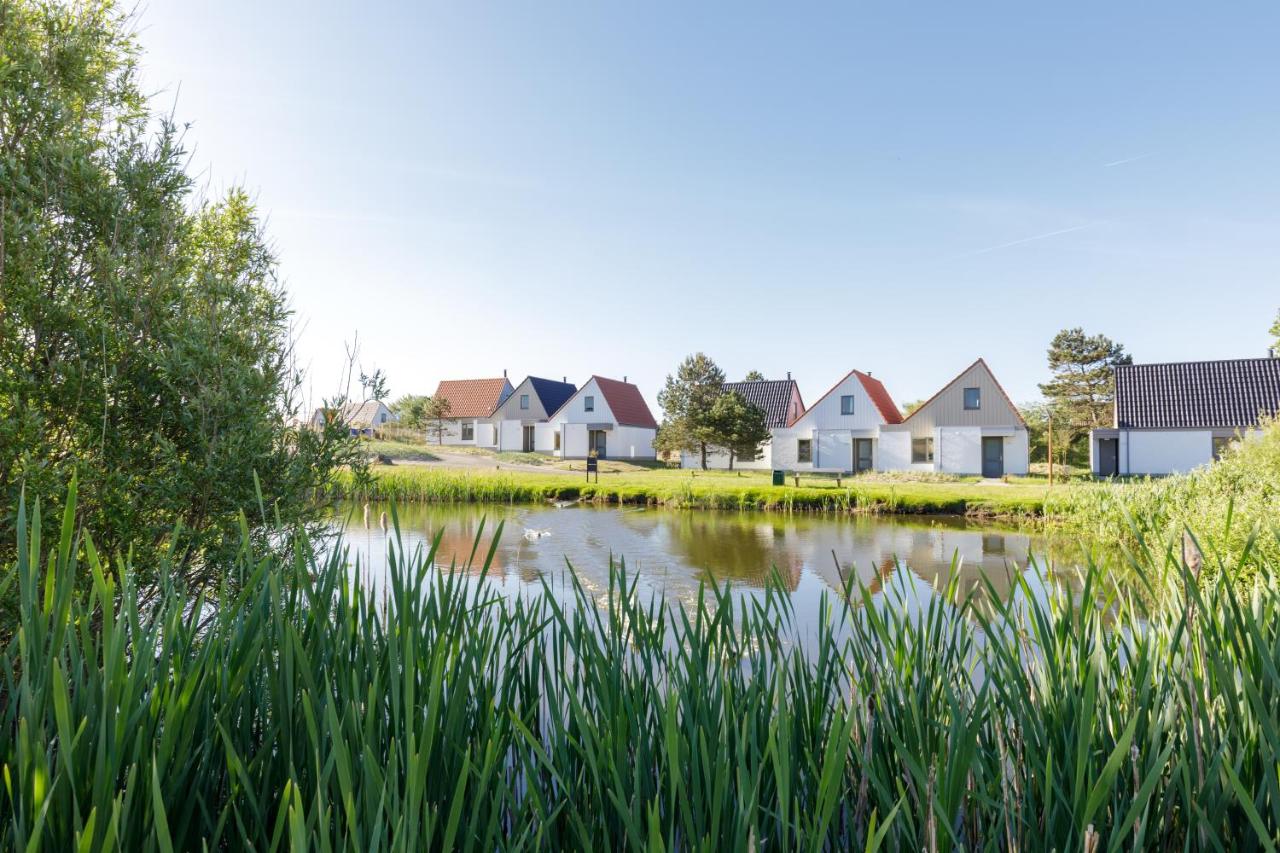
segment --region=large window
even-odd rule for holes
[[[931,464],[934,460],[934,451],[933,438],[916,438],[912,439],[912,464]]]
[[[812,463],[812,439],[799,439],[797,446],[797,461],[801,463]]]
[[[584,411],[589,412],[594,412],[594,396],[588,395],[583,397]]]
[[[979,410],[981,405],[981,389],[976,387],[964,388],[964,409],[969,410]]]
[[[461,440],[466,441],[474,441],[474,423],[463,423],[461,426]]]
[[[522,410],[529,410],[529,394],[521,394],[519,402],[519,408]]]
[[[845,395],[840,398],[841,408],[841,415],[854,415],[854,401],[855,399],[853,395]]]

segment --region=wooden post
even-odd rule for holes
[[[1048,416],[1048,431],[1047,436],[1048,458],[1048,484],[1051,488],[1053,484],[1054,463],[1053,460],[1053,422],[1051,410]]]

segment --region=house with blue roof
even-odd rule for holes
[[[549,417],[560,409],[577,391],[577,387],[565,378],[562,382],[528,375],[494,411],[491,417],[495,432],[497,448],[501,451],[552,453],[558,450],[554,426],[549,423]]]

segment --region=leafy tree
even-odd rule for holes
[[[357,449],[336,425],[304,430],[291,425],[299,412],[301,377],[293,367],[290,314],[267,238],[247,194],[237,189],[211,204],[197,202],[176,127],[152,113],[137,84],[135,25],[110,2],[65,4],[0,0],[0,401],[0,510],[11,525],[19,495],[57,505],[78,473],[77,523],[92,531],[98,549],[111,553],[131,547],[140,573],[158,564],[157,554],[170,550],[192,578],[211,581],[240,547],[239,513],[245,509],[252,535],[262,544],[288,545],[273,521],[278,517],[290,530],[319,524],[339,466],[361,467]],[[258,511],[257,484],[270,505]]]
[[[715,437],[713,443],[729,452],[729,469],[733,469],[735,459],[739,460],[754,461],[761,457],[762,446],[771,439],[765,412],[745,399],[741,394],[733,391],[719,395],[712,408],[711,419]]]
[[[1116,366],[1133,362],[1122,345],[1103,335],[1086,335],[1080,327],[1060,331],[1052,340],[1048,349],[1048,362],[1052,375],[1051,380],[1038,386],[1054,414],[1055,424],[1061,419],[1069,446],[1092,429],[1111,423],[1114,400],[1114,370]]]
[[[1280,355],[1280,311],[1277,311],[1277,315],[1275,320],[1269,330],[1273,340],[1272,344],[1273,350],[1276,355]]]
[[[706,471],[708,447],[715,443],[716,433],[713,412],[714,405],[723,392],[725,375],[711,358],[700,352],[686,357],[674,375],[668,375],[664,386],[657,399],[664,412],[664,424],[660,436],[660,450],[698,452],[701,458],[701,467]]]
[[[435,436],[438,444],[443,445],[443,437],[447,432],[448,428],[446,422],[451,410],[451,404],[447,398],[436,396],[422,398],[424,402],[422,412],[422,419],[425,424],[428,436]]]
[[[363,391],[365,400],[384,401],[389,395],[387,377],[381,369],[376,369],[370,374],[366,374],[362,371],[359,377],[359,381]]]
[[[744,381],[761,381],[765,380],[765,376],[759,370],[751,370],[745,375]]]
[[[1071,442],[1072,431],[1067,418],[1055,412],[1049,402],[1039,401],[1020,406],[1019,409],[1028,426],[1029,458],[1031,462],[1048,462],[1050,425],[1052,425],[1052,445],[1056,464],[1085,467],[1088,463],[1087,447],[1078,442],[1073,446]]]
[[[429,421],[426,410],[431,398],[423,395],[404,395],[393,403],[390,408],[399,418],[399,423],[409,429],[426,429]]]
[[[918,399],[902,403],[902,409],[904,416],[909,415],[922,406],[927,401],[924,399]]]

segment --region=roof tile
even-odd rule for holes
[[[447,399],[450,404],[449,418],[470,418],[489,417],[512,391],[511,385],[505,377],[491,379],[443,380],[439,383],[435,396]]]
[[[1245,359],[1116,366],[1116,426],[1122,428],[1209,428],[1247,427],[1258,424],[1259,414],[1280,415],[1280,358]]]

